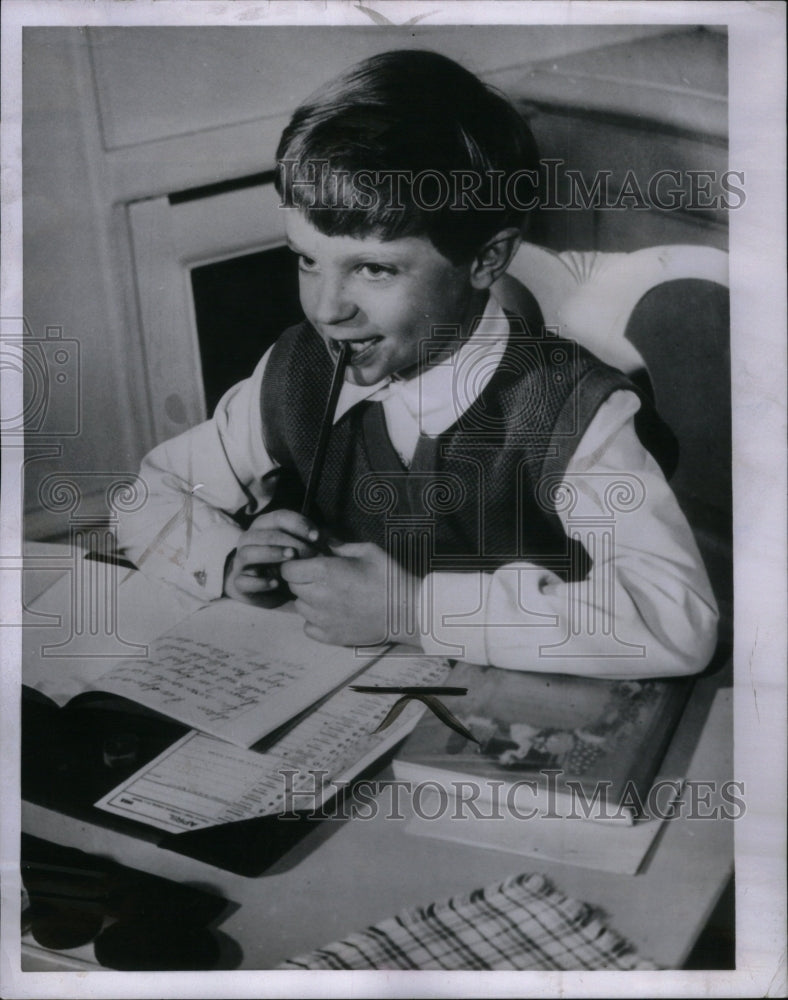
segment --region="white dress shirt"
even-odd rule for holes
[[[434,572],[424,579],[420,601],[423,651],[507,668],[611,677],[664,676],[697,672],[709,662],[716,642],[717,607],[694,537],[657,463],[639,442],[632,419],[641,405],[635,393],[619,389],[602,404],[581,439],[556,492],[558,515],[567,533],[583,542],[594,562],[587,579],[567,584],[552,572],[530,562],[511,563],[491,572]],[[270,502],[275,464],[264,446],[259,393],[270,350],[250,378],[231,388],[219,402],[213,418],[150,451],[140,469],[150,495],[141,510],[120,517],[118,543],[143,571],[165,578],[196,595],[212,600],[222,594],[225,562],[242,532],[230,514],[242,509],[257,515]],[[407,466],[421,434],[434,438],[451,426],[479,395],[495,371],[506,347],[510,324],[492,295],[474,333],[451,357],[408,380],[390,378],[367,388],[343,383],[335,420],[365,398],[381,401],[391,442]]]

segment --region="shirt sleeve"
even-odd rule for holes
[[[144,573],[162,578],[207,601],[222,596],[225,562],[242,531],[234,516],[242,511],[253,516],[265,507],[272,497],[271,475],[276,466],[266,450],[262,436],[260,390],[270,349],[259,363],[251,377],[231,388],[221,399],[212,418],[153,449],[143,460],[140,472],[146,497],[138,510],[120,515],[117,527],[118,546]]]
[[[619,389],[601,406],[583,437],[554,495],[564,532],[582,542],[594,562],[586,579],[568,584],[548,570],[528,562],[513,562],[492,573],[436,573],[426,576],[422,591],[422,646],[427,653],[454,656],[471,662],[513,669],[611,677],[654,677],[690,674],[703,669],[712,657],[716,642],[718,611],[706,571],[690,528],[657,463],[638,440],[633,419],[641,404],[633,393]]]

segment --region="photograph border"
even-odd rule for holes
[[[22,316],[21,32],[24,26],[63,26],[331,24],[367,26],[382,17],[397,26],[416,16],[422,24],[717,24],[729,27],[730,168],[745,172],[746,203],[730,215],[731,356],[733,405],[734,529],[734,776],[745,783],[747,812],[736,824],[736,970],[704,972],[560,973],[378,972],[332,973],[249,971],[205,973],[21,973],[19,937],[19,711],[21,628],[4,628],[0,663],[3,701],[0,771],[4,804],[0,834],[2,882],[1,994],[6,997],[367,996],[781,996],[785,994],[786,700],[786,440],[785,9],[781,3],[709,2],[549,2],[389,0],[349,3],[334,0],[218,3],[175,0],[5,0],[2,11],[2,279],[0,317]],[[0,561],[0,608],[4,621],[21,620],[21,448],[4,444],[2,459],[2,557]],[[3,412],[21,413],[21,376],[3,370]]]

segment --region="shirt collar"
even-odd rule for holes
[[[491,292],[484,310],[470,338],[448,357],[408,380],[390,376],[370,386],[360,386],[347,382],[343,383],[334,417],[335,422],[356,405],[365,400],[385,402],[393,397],[418,421],[420,433],[433,437],[445,431],[475,402],[496,370],[506,348],[509,335],[509,322],[500,303]]]

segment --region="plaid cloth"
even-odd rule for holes
[[[419,970],[653,970],[659,968],[650,961],[643,960],[626,940],[603,924],[599,915],[589,904],[564,896],[539,874],[521,874],[494,885],[424,907],[414,907],[343,940],[282,963],[281,969],[340,970],[346,969]]]

